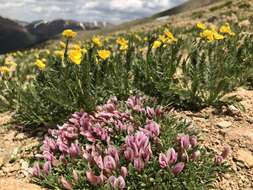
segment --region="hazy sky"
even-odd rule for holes
[[[58,18],[71,19],[83,21],[108,21],[113,23],[117,23],[133,19],[151,15],[160,11],[165,10],[187,0],[0,0],[0,15],[6,17],[26,21],[31,21],[43,19],[48,20],[52,20]]]

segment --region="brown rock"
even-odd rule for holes
[[[218,123],[217,122],[217,126],[221,128],[228,128],[232,126],[232,123],[227,121],[222,121]]]
[[[247,150],[240,149],[240,151],[239,149],[235,156],[235,159],[243,163],[246,167],[250,168],[253,167],[253,156],[252,152],[251,152]]]

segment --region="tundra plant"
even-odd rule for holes
[[[113,189],[203,189],[214,179],[217,173],[222,171],[226,168],[224,161],[230,151],[227,149],[219,156],[215,158],[212,153],[209,153],[199,145],[196,135],[187,130],[187,125],[183,122],[177,122],[166,114],[162,107],[154,105],[155,100],[139,96],[135,96],[130,98],[125,102],[120,102],[114,97],[108,100],[106,104],[102,106],[98,106],[94,112],[88,113],[82,111],[74,113],[67,123],[53,130],[49,130],[48,136],[45,137],[42,148],[42,154],[38,155],[39,161],[34,164],[33,174],[36,182],[50,189]]]

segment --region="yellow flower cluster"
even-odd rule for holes
[[[106,60],[110,57],[111,53],[109,50],[100,50],[98,51],[98,55],[102,60]]]
[[[0,69],[0,73],[4,73],[2,74],[6,73],[9,73],[10,71],[10,69],[6,66],[1,66]]]
[[[196,27],[199,29],[203,30],[202,31],[200,34],[200,37],[209,41],[210,42],[218,40],[222,40],[226,37],[221,34],[227,34],[231,36],[234,36],[235,34],[231,29],[229,24],[227,23],[221,26],[219,30],[219,32],[217,32],[217,29],[215,25],[211,25],[210,29],[207,28],[205,24],[201,23],[197,23]]]
[[[196,27],[201,30],[203,30],[207,29],[206,25],[203,23],[200,22],[196,24]]]
[[[60,50],[55,50],[57,51],[54,51],[55,56],[61,58],[65,57],[64,56],[64,51]]]
[[[123,38],[118,38],[116,42],[117,42],[118,45],[120,45],[120,50],[122,50],[123,51],[128,49],[128,41]]]
[[[37,59],[35,63],[35,64],[40,70],[44,70],[46,66],[46,64],[42,61],[43,60]]]
[[[77,33],[70,29],[66,29],[68,30],[64,30],[62,34],[65,38],[75,38],[77,34]]]
[[[227,23],[225,23],[225,24],[221,26],[219,31],[221,32],[219,33],[227,34],[231,36],[235,36],[235,34],[231,29],[229,24]]]
[[[79,65],[81,63],[82,57],[82,51],[80,50],[72,49],[74,50],[71,50],[68,52],[68,56],[71,61],[75,64]]]
[[[201,38],[208,40],[210,42],[218,40],[223,40],[224,38],[224,36],[220,34],[216,31],[215,30],[205,29],[204,31],[200,33]]]
[[[177,40],[171,32],[167,29],[166,28],[163,35],[159,35],[159,39],[155,41],[154,42],[152,48],[152,49],[156,49],[160,47],[161,47],[161,46],[163,43],[165,48],[166,46],[166,44],[171,44],[175,42],[177,42]]]
[[[93,44],[94,44],[99,47],[102,47],[103,44],[102,43],[100,37],[96,36],[93,36],[92,40]]]

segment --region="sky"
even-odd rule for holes
[[[0,0],[0,16],[7,17],[13,19],[17,19],[21,21],[27,21],[29,22],[37,20],[51,20],[59,18],[67,19],[71,19],[81,21],[105,21],[110,22],[115,24],[129,20],[145,17],[180,4],[181,3],[187,0]]]

